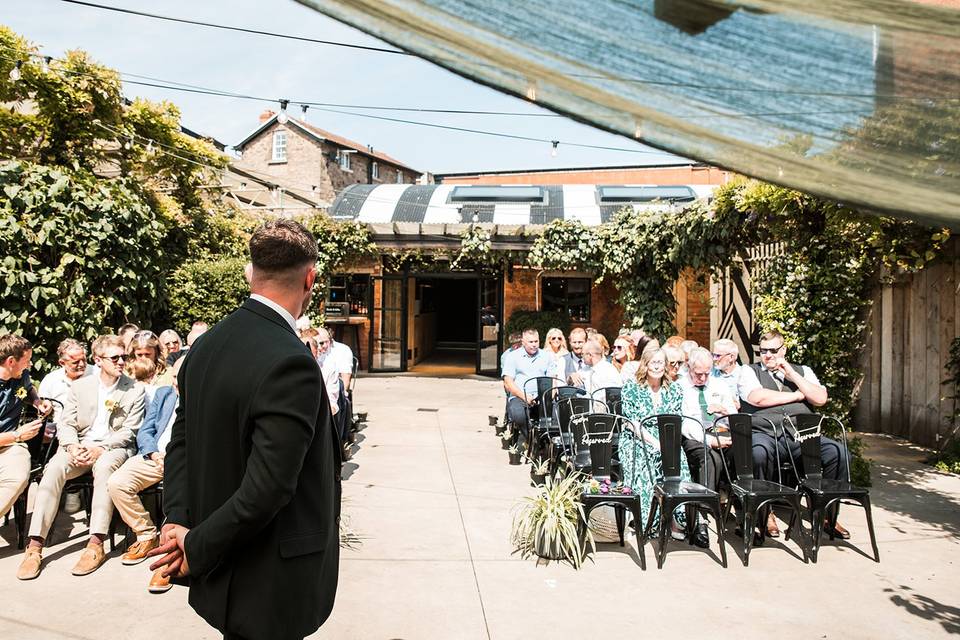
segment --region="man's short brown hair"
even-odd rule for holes
[[[103,357],[104,350],[109,346],[118,347],[126,353],[124,342],[121,336],[110,334],[100,336],[93,341],[91,348],[93,355],[97,357]]]
[[[780,332],[776,330],[769,330],[761,335],[759,339],[760,342],[767,341],[771,341],[780,338],[781,342],[785,342],[784,338]]]
[[[268,222],[254,232],[249,241],[249,247],[252,265],[257,270],[269,274],[279,274],[317,262],[318,254],[317,243],[310,231],[300,223],[285,218]]]
[[[20,336],[13,334],[0,335],[0,364],[12,356],[17,360],[21,359],[26,352],[32,350],[32,344],[26,339]]]

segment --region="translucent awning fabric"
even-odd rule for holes
[[[829,2],[778,0],[735,2],[699,0],[297,0],[325,14],[469,78],[580,120],[674,153],[849,204],[929,223],[960,228],[960,0],[833,0]]]

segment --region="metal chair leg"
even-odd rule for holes
[[[626,525],[625,520],[625,507],[617,503],[614,507],[615,516],[619,538],[619,543],[621,547],[625,547],[624,530]]]
[[[874,560],[878,563],[880,563],[878,546],[877,545],[872,516],[871,505],[870,500],[868,495],[864,495],[861,501],[864,509],[874,557]]]
[[[639,499],[636,499],[632,508],[635,520],[635,529],[637,541],[638,554],[641,562],[641,569],[646,571],[645,549],[644,549],[646,538],[641,532],[644,528],[642,520],[641,507]]]
[[[812,562],[816,564],[820,545],[820,540],[823,530],[823,511],[817,506],[810,510],[811,524],[811,542],[810,549]]]
[[[754,527],[755,514],[753,509],[748,509],[744,507],[742,532],[743,538],[744,566],[749,566],[749,556],[753,541],[754,535],[753,531]]]

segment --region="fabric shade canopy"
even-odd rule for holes
[[[960,228],[960,0],[834,0],[830,3],[789,0],[728,2],[709,0],[297,0],[325,14],[462,75],[598,127],[680,155],[860,207],[933,224]]]

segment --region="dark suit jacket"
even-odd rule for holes
[[[316,630],[331,613],[336,591],[339,559],[340,453],[318,364],[284,319],[263,304],[249,299],[241,307],[211,329],[188,353],[179,375],[180,402],[165,460],[164,499],[167,521],[191,528],[184,545],[191,572],[189,603],[212,627],[251,639],[302,638]]]

